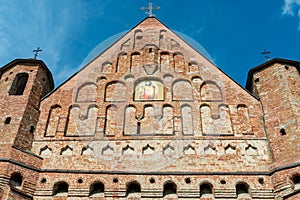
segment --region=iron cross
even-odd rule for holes
[[[34,59],[36,59],[38,55],[38,53],[42,51],[43,50],[39,48],[41,47],[37,47],[37,49],[32,51],[34,52]]]
[[[154,13],[153,15],[153,10],[158,10],[161,8],[159,6],[153,7],[153,3],[149,2],[151,3],[148,3],[148,7],[141,7],[141,10],[149,10],[149,12],[144,12],[150,16],[148,17],[155,17]]]
[[[267,61],[271,59],[270,58],[269,54],[271,54],[271,52],[266,50],[265,48],[263,52],[260,53],[266,56],[265,57]]]

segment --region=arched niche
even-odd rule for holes
[[[106,85],[105,96],[105,101],[115,102],[126,101],[126,87],[125,83],[118,81],[112,81],[114,82],[110,82]]]
[[[137,71],[138,67],[142,65],[142,63],[141,56],[139,52],[134,52],[131,54],[130,61],[130,72],[135,71]]]
[[[89,82],[91,83],[86,83],[79,87],[77,91],[76,98],[75,102],[95,102],[96,100],[97,89],[97,85],[95,83]]]
[[[192,87],[189,81],[182,79],[178,79],[173,82],[173,87],[172,85],[173,91],[173,101],[178,101],[176,100],[183,101],[192,101],[193,99],[193,94]]]
[[[113,67],[111,62],[104,62],[102,65],[102,72],[105,73],[112,73],[113,71]]]
[[[116,72],[125,72],[127,71],[126,67],[127,69],[127,62],[128,54],[124,52],[120,52],[122,53],[119,53],[118,57],[117,64]]]
[[[201,100],[204,101],[209,101],[207,102],[216,101],[223,101],[223,99],[222,92],[220,88],[217,84],[212,81],[206,81],[202,83],[200,87],[200,92]]]
[[[74,106],[70,106],[67,121],[67,127],[65,135],[68,136],[91,136],[95,134],[96,130],[97,119],[98,107],[95,105],[90,105],[84,113],[78,105],[72,105]],[[85,113],[85,115],[80,114]]]
[[[183,54],[180,52],[178,52],[174,54],[174,61],[175,71],[178,72],[184,72],[185,70],[185,63]]]
[[[106,112],[105,125],[104,132],[106,136],[112,136],[116,134],[117,122],[117,107],[114,105],[108,105],[106,108]]]
[[[136,112],[136,108],[132,105],[130,105],[125,108],[124,125],[124,135],[132,135],[137,134],[137,127]]]
[[[212,116],[211,107],[205,104],[200,106],[200,113],[202,126],[202,130],[204,135],[232,135],[233,133],[231,120],[229,108],[227,105],[223,105],[223,104],[219,106],[219,116]]]
[[[135,85],[134,94],[134,100],[137,101],[147,101],[164,100],[164,87],[163,83],[159,80],[153,79],[141,79],[143,80],[138,80]]]
[[[183,135],[192,135],[193,133],[193,122],[192,111],[192,107],[189,105],[186,104],[181,107],[182,129],[183,133]]]
[[[144,109],[143,119],[139,122],[138,123],[137,127],[139,131],[138,130],[138,134],[142,134],[151,135],[156,134],[158,130],[157,131],[157,126],[156,121],[154,117],[154,107],[151,105],[146,105],[145,104]]]
[[[141,29],[138,29],[134,31],[134,44],[133,48],[136,49],[140,49],[142,48],[141,44],[142,46],[143,34],[143,33]]]
[[[190,62],[189,65],[189,72],[192,73],[198,73],[199,71],[199,67],[197,62]]]
[[[62,107],[59,105],[54,105],[52,106],[51,106],[48,117],[47,122],[45,134],[45,137],[53,137],[55,136],[57,131],[58,131],[59,119],[60,119],[61,109]]]
[[[243,104],[239,104],[237,107],[237,113],[239,124],[239,133],[252,133],[252,125],[250,119],[248,108],[247,106]]]

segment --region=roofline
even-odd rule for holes
[[[43,68],[44,69],[49,80],[50,86],[50,90],[53,90],[54,88],[54,83],[52,74],[49,69],[46,65],[42,60],[32,59],[16,59],[12,61],[5,65],[1,68],[0,69],[0,77],[1,77],[3,73],[10,69],[10,68],[19,64],[23,64],[28,65],[28,64],[33,65],[37,65]]]
[[[291,65],[295,66],[299,73],[300,75],[300,62],[298,61],[290,60],[279,58],[275,58],[273,59],[268,61],[262,64],[251,69],[248,73],[248,75],[246,85],[246,89],[250,91],[252,91],[252,86],[253,76],[255,73],[260,71],[276,63]]]
[[[156,17],[154,16],[148,16],[146,17],[138,23],[132,28],[125,33],[118,39],[102,51],[102,52],[89,62],[87,63],[83,66],[76,72],[71,76],[63,82],[60,85],[50,92],[43,97],[42,100],[46,99],[48,97],[58,89],[66,83],[80,72],[86,68],[90,63],[94,62],[97,58],[103,54],[109,49],[123,38],[142,23],[149,18],[154,18],[160,23],[164,26],[175,35],[179,38],[185,43],[192,49],[202,56],[210,63],[223,73],[226,76],[236,84],[242,89],[244,90],[253,97],[257,100],[259,100],[259,98],[258,98],[240,84],[238,83],[220,68],[214,63],[212,61],[202,54],[196,49],[187,42],[179,35],[174,31],[167,26]]]

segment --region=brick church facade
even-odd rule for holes
[[[200,52],[196,50],[181,37],[163,24],[156,17],[148,17],[121,37],[61,85],[54,89],[52,74],[42,60],[30,59],[16,59],[1,68],[0,85],[1,112],[0,125],[1,138],[0,155],[0,199],[66,200],[87,199],[174,199],[231,200],[235,199],[252,200],[300,200],[300,62],[282,59],[272,59],[249,71],[246,90],[225,74]]]

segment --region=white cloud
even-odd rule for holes
[[[286,15],[293,16],[293,17],[297,16],[300,21],[300,1],[300,0],[284,0],[284,4],[282,8],[282,15]],[[299,22],[298,26],[298,30],[300,30],[300,22]]]

